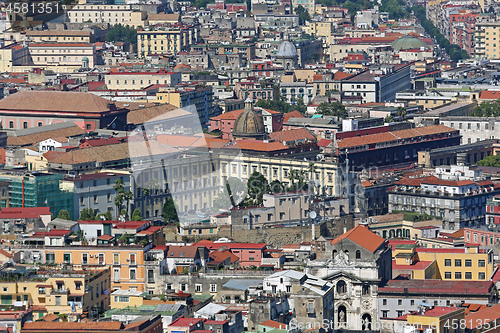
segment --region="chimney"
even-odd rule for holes
[[[114,103],[108,103],[108,108],[111,112],[112,111],[116,110],[116,104]]]

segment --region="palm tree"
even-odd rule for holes
[[[127,204],[126,206],[127,214],[129,217],[130,215],[130,202],[133,198],[133,195],[131,191],[127,191],[123,193],[123,197]]]
[[[402,107],[398,107],[397,109],[397,113],[399,118],[399,121],[404,121],[406,118],[407,112],[406,108]]]

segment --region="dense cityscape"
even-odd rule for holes
[[[145,333],[306,333],[473,333],[500,332],[500,2],[485,0],[35,0],[0,2],[0,333],[134,332]]]

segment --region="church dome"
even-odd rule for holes
[[[292,42],[285,40],[280,45],[276,54],[277,57],[286,58],[290,58],[297,57],[297,51],[295,46]]]
[[[251,99],[247,99],[245,102],[245,108],[243,112],[239,115],[235,121],[233,129],[233,136],[247,138],[245,137],[253,138],[257,138],[262,137],[265,133],[265,129],[262,117],[257,114],[253,109]]]
[[[419,49],[423,47],[426,49],[430,48],[429,47],[426,43],[418,38],[411,36],[406,35],[399,38],[391,43],[392,48],[396,51],[412,49]]]

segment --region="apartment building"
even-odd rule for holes
[[[109,267],[111,276],[110,286],[108,287],[112,290],[122,289],[129,290],[145,291],[145,278],[146,274],[145,267],[145,253],[153,246],[150,244],[145,246],[135,245],[123,245],[111,248],[107,245],[87,246],[83,245],[79,246],[65,247],[45,246],[45,263],[49,264],[60,263],[64,263],[70,265],[75,269],[80,269],[92,267]]]
[[[424,303],[434,306],[455,306],[463,303],[482,304],[493,304],[497,302],[498,296],[498,292],[493,281],[475,281],[473,290],[470,289],[470,282],[466,281],[404,280],[391,280],[384,286],[378,289],[379,318],[395,318],[418,310],[419,304]]]
[[[213,102],[214,98],[213,87],[202,87],[198,85],[195,86],[162,87],[161,86],[156,94],[156,102],[161,103],[168,103],[179,108],[183,108],[193,104],[196,108],[196,111],[201,122],[201,123],[205,123],[213,116],[214,112]]]
[[[18,281],[16,277],[12,277],[12,281],[3,281],[0,293],[2,304],[11,305],[22,303],[25,308],[34,307],[34,321],[48,314],[64,314],[68,316],[68,321],[77,321],[86,312],[96,310],[103,312],[109,309],[108,291],[110,287],[111,277],[109,268],[92,268],[85,271],[81,270],[70,271],[66,270],[58,270],[53,267],[42,266],[35,274],[27,275],[26,280]]]
[[[34,43],[29,45],[29,51],[34,66],[39,66],[43,67],[56,65],[59,66],[74,66],[88,68],[93,68],[96,64],[95,45],[86,43],[74,43],[70,42],[52,43],[43,42],[41,43]]]
[[[494,21],[476,21],[476,28],[474,38],[476,42],[475,43],[474,51],[473,55],[481,59],[500,59],[500,22]]]
[[[461,168],[465,172],[469,172],[468,167],[453,166],[449,169],[443,168],[437,168],[438,174],[420,178],[405,178],[395,183],[394,187],[389,190],[389,211],[412,211],[440,217],[443,221],[444,229],[457,230],[462,227],[483,225],[485,221],[486,200],[499,193],[500,189],[491,182],[480,178],[479,172],[472,172],[473,177],[456,177]]]
[[[72,7],[66,12],[70,23],[84,23],[88,22],[93,23],[106,23],[111,25],[120,24],[136,28],[140,26],[144,27],[147,16],[147,12],[133,9],[131,5],[109,5],[87,4],[79,4]]]
[[[156,72],[113,72],[105,75],[104,79],[108,89],[113,90],[141,90],[152,85],[163,85],[174,86],[180,84],[182,81],[182,75],[178,72],[169,72],[164,69],[162,69]]]
[[[462,137],[461,140],[461,144],[468,144],[490,139],[500,139],[498,130],[500,127],[500,118],[496,117],[482,117],[460,116],[448,116],[439,118],[440,124],[459,130]]]
[[[495,268],[493,260],[493,251],[482,249],[476,246],[461,248],[422,248],[415,245],[411,246],[402,246],[396,245],[392,251],[393,263],[392,267],[394,276],[402,274],[409,274],[412,279],[421,280],[437,279],[447,281],[487,281],[492,275]]]
[[[167,27],[162,30],[146,31],[139,31],[137,35],[138,55],[143,58],[152,54],[170,54],[175,55],[184,50],[189,50],[189,47],[197,43],[199,38],[199,26],[187,26],[179,25],[181,26]]]

